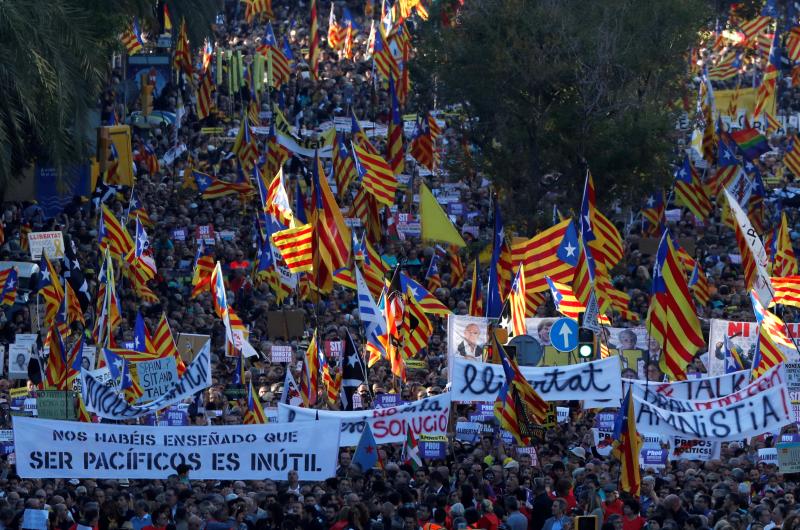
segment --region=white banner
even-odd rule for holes
[[[708,350],[709,354],[708,371],[710,375],[717,375],[726,373],[726,368],[731,369],[733,362],[730,356],[726,356],[724,345],[724,340],[727,336],[730,349],[735,351],[744,364],[743,368],[749,370],[754,356],[758,332],[758,326],[756,322],[745,322],[710,319]],[[788,334],[796,343],[800,342],[800,323],[786,323]],[[784,347],[779,345],[780,349],[791,363],[800,361],[800,356],[795,348]]]
[[[520,372],[545,401],[556,401],[580,399],[587,400],[615,400],[617,405],[622,398],[622,390],[620,380],[620,357],[614,356],[591,362],[552,367],[534,367],[520,366]],[[495,400],[499,391],[506,379],[502,365],[472,361],[458,356],[453,359],[453,378],[451,382],[452,400],[460,402],[491,402]]]
[[[635,380],[623,380],[623,384],[633,384],[638,395],[643,395],[645,391],[659,393],[671,398],[681,400],[711,400],[737,392],[749,384],[750,371],[744,370],[722,375],[665,383],[646,382]]]
[[[406,441],[406,428],[410,427],[418,438],[420,434],[433,435],[446,435],[451,404],[450,392],[427,398],[396,407],[362,411],[328,411],[305,408],[278,403],[279,421],[283,423],[316,421],[326,426],[327,432],[331,433],[331,423],[335,424],[341,431],[340,443],[342,447],[357,446],[364,428],[365,422],[369,423],[377,444],[397,443]]]
[[[134,419],[167,407],[193,395],[211,385],[210,350],[210,341],[207,341],[201,350],[189,365],[181,378],[170,386],[168,391],[156,399],[145,405],[131,405],[113,389],[96,379],[86,371],[81,370],[81,391],[87,410],[95,413],[102,418],[119,420]]]
[[[285,480],[289,470],[296,470],[303,481],[320,481],[335,475],[338,452],[336,435],[327,429],[328,424],[305,423],[292,425],[278,424],[201,427],[153,427],[86,423],[35,419],[19,416],[14,418],[14,432],[18,475],[29,478],[162,479],[174,474],[177,465],[186,464],[191,467],[190,478],[202,480]],[[317,443],[324,438],[329,443]]]
[[[675,436],[694,439],[724,442],[739,440],[764,433],[778,431],[784,426],[792,422],[788,393],[784,381],[754,395],[743,397],[747,392],[743,390],[736,394],[710,402],[698,402],[671,400],[670,408],[662,408],[649,404],[634,394],[637,431],[644,433],[656,433],[662,436]]]
[[[735,218],[738,223],[749,249],[753,256],[756,267],[756,275],[753,287],[764,307],[768,307],[774,295],[774,291],[767,273],[766,268],[769,262],[766,251],[758,234],[752,225],[747,215],[737,201],[726,188],[724,191],[732,212]]]

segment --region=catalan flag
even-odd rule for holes
[[[643,444],[641,436],[637,430],[633,399],[629,388],[614,421],[612,453],[620,462],[620,490],[637,498],[640,493],[641,479],[639,463],[639,458]]]
[[[751,290],[751,300],[756,319],[760,326],[764,328],[772,337],[776,343],[781,346],[793,349],[795,346],[792,340],[787,334],[788,329],[785,323],[773,313],[764,308],[755,290]]]
[[[258,161],[259,153],[256,137],[252,134],[248,116],[245,114],[242,118],[239,129],[232,150],[236,155],[240,164],[244,171],[251,171],[253,166]]]
[[[265,33],[262,39],[262,44],[257,47],[257,52],[265,58],[269,69],[270,63],[272,68],[272,76],[269,80],[272,86],[278,89],[290,80],[292,71],[289,61],[278,43],[273,31],[271,22],[268,22],[265,29]]]
[[[354,143],[352,145],[354,162],[357,175],[360,177],[362,186],[368,191],[381,203],[390,207],[394,205],[395,197],[397,191],[398,183],[391,168],[381,155],[377,154],[371,154]]]
[[[104,250],[108,248],[112,256],[119,259],[124,257],[134,249],[134,242],[130,235],[117,218],[106,205],[102,205],[98,229],[98,237],[100,249]]]
[[[312,163],[313,203],[313,213],[310,220],[317,238],[314,247],[313,271],[315,288],[324,293],[329,292],[332,288],[334,271],[344,267],[348,267],[350,262],[350,249],[352,238],[349,228],[345,225],[343,216],[326,180],[319,157],[316,155]]]
[[[13,306],[16,300],[18,280],[18,273],[16,267],[11,267],[0,272],[0,306]]]
[[[175,358],[178,377],[182,377],[186,369],[185,364],[181,358],[165,313],[162,312],[159,322],[152,337],[152,342],[157,358],[167,358],[171,357]]]
[[[334,143],[333,156],[333,171],[339,198],[344,197],[346,192],[351,184],[356,180],[357,175],[353,158],[348,151],[342,135],[337,132]]]
[[[594,290],[595,276],[595,264],[590,249],[588,249],[581,238],[579,241],[579,254],[572,283],[575,297],[583,307],[588,306],[592,291]]]
[[[319,61],[321,56],[317,9],[317,0],[311,0],[310,13],[311,20],[310,24],[309,61],[308,59],[309,68],[313,81],[319,81]]]
[[[731,183],[735,181],[741,169],[739,162],[735,154],[735,146],[730,145],[724,138],[720,138],[718,145],[717,156],[717,169],[714,177],[709,186],[708,195],[711,197],[716,197],[721,193],[723,188],[727,188]]]
[[[433,170],[435,163],[435,153],[433,143],[433,139],[429,123],[425,116],[416,118],[416,126],[413,135],[410,148],[410,153],[414,159],[429,170]]]
[[[556,309],[563,315],[577,322],[580,314],[586,310],[586,307],[577,299],[572,290],[568,285],[556,282],[547,277],[546,279],[550,288],[551,295],[553,299]]]
[[[800,177],[800,141],[795,133],[789,140],[783,157],[783,162],[786,168],[796,177]]]
[[[800,59],[800,27],[796,24],[791,27],[786,40],[786,51],[791,63],[797,63]]]
[[[511,289],[509,293],[507,302],[510,310],[511,330],[513,336],[527,335],[527,325],[525,320],[526,312],[526,302],[524,265],[521,264],[513,281]]]
[[[439,266],[440,256],[437,251],[432,257],[426,274],[425,279],[427,282],[427,288],[429,292],[434,292],[442,286],[440,271]]]
[[[753,115],[756,119],[763,112],[774,115],[776,108],[776,87],[777,81],[780,75],[781,63],[781,44],[779,27],[776,27],[771,46],[767,65],[763,75],[762,81],[757,94]]]
[[[444,316],[449,315],[450,311],[446,305],[439,300],[418,282],[404,273],[400,273],[399,276],[402,292],[410,293],[414,295],[415,300],[427,314],[436,314]]]
[[[192,175],[203,199],[215,199],[234,194],[238,194],[244,196],[251,194],[253,189],[249,182],[237,182],[239,183],[228,182],[205,173],[196,170],[192,170]]]
[[[121,37],[122,44],[126,49],[128,55],[135,55],[143,50],[144,42],[142,38],[140,29],[137,18],[134,17],[130,28],[125,31]]]
[[[405,358],[414,358],[422,349],[427,348],[433,329],[431,321],[428,318],[420,305],[416,300],[413,293],[408,288],[406,300],[407,301],[402,330],[403,344],[403,351]]]
[[[93,337],[97,346],[108,346],[115,329],[121,324],[121,309],[119,300],[116,293],[113,263],[110,257],[110,252],[107,250],[98,275],[98,288],[96,296],[97,303],[95,325],[93,331]]]
[[[501,427],[510,432],[514,437],[519,445],[526,446],[530,444],[530,438],[535,424],[541,424],[545,422],[549,408],[547,404],[531,386],[522,375],[516,362],[509,357],[495,335],[492,332],[493,350],[497,352],[504,370],[505,380],[494,403],[494,413],[499,422]]]
[[[126,259],[132,268],[136,268],[141,274],[143,281],[151,280],[157,275],[157,268],[149,240],[148,236],[140,220],[137,217],[135,225],[135,238],[134,248],[127,254]]]
[[[472,276],[471,291],[469,310],[469,316],[484,317],[483,299],[482,288],[479,275],[479,262],[476,257],[474,264]]]
[[[376,33],[373,55],[373,60],[378,73],[385,79],[389,80],[398,79],[400,76],[399,66],[390,49],[380,24]]]
[[[216,87],[212,78],[212,73],[209,67],[203,75],[197,90],[196,112],[198,119],[202,120],[210,116],[216,109],[216,105],[214,97],[216,91]]]
[[[359,123],[353,111],[351,114],[351,138],[353,143],[357,145],[365,151],[373,155],[378,155],[378,151],[370,141],[366,134],[361,128]]]
[[[172,20],[169,11],[168,7],[166,3],[164,3],[163,8],[163,28],[165,33],[171,33],[173,28]]]
[[[525,282],[529,306],[534,294],[549,290],[545,277],[549,276],[552,280],[560,282],[570,282],[573,278],[578,258],[578,235],[574,223],[569,218],[556,225],[537,234],[532,238],[524,242],[512,245],[512,259],[515,267],[519,267],[519,263],[524,263]]]
[[[327,39],[329,47],[334,50],[340,49],[342,43],[342,39],[340,39],[340,30],[341,28],[337,21],[334,10],[335,4],[331,2],[331,6],[329,15]]]
[[[694,295],[697,302],[700,306],[707,306],[709,302],[710,298],[709,286],[707,278],[699,263],[696,263],[693,269],[688,285]]]
[[[178,37],[175,44],[175,48],[173,60],[174,67],[178,70],[183,72],[188,75],[191,75],[193,71],[192,62],[191,51],[187,32],[186,23],[182,18]]]
[[[389,88],[389,96],[391,103],[391,112],[388,127],[386,148],[387,150],[387,155],[386,159],[395,177],[404,171],[405,152],[403,134],[403,122],[395,89],[394,84],[390,79]]]
[[[247,403],[247,408],[246,408],[243,420],[243,424],[247,425],[262,424],[269,423],[264,412],[257,393],[254,391],[252,382],[248,382]]]
[[[686,368],[693,359],[698,350],[705,345],[701,328],[685,277],[669,233],[665,231],[658,249],[654,269],[652,291],[646,326],[651,336],[661,347],[662,354],[660,360],[661,371],[674,380],[684,380],[686,376]]]
[[[63,342],[62,336],[57,327],[58,326],[52,325],[48,333],[47,341],[49,348],[49,354],[45,372],[45,388],[52,390],[67,390],[68,369],[66,348]]]
[[[284,184],[284,177],[282,167],[274,177],[267,188],[265,207],[265,211],[271,214],[285,226],[291,226],[294,220],[294,216]],[[261,181],[260,175],[257,180]]]
[[[795,348],[793,341],[787,335],[787,328],[782,320],[762,306],[755,292],[751,290],[751,299],[756,319],[759,324],[759,335],[757,351],[752,364],[752,375],[754,379],[758,377],[771,368],[787,360],[780,347]]]
[[[394,274],[394,278],[385,295],[385,302],[384,313],[386,321],[386,334],[383,338],[387,357],[389,361],[392,374],[404,382],[406,381],[406,364],[401,351],[402,331],[402,325],[405,310],[402,293],[398,289],[396,278],[399,272],[396,268]]]
[[[206,255],[204,241],[199,241],[193,269],[192,286],[192,291],[191,298],[195,298],[200,294],[210,289],[211,275],[214,269],[214,256]]]
[[[774,296],[769,306],[778,305],[783,305],[792,306],[800,308],[800,276],[777,277],[770,278],[774,291]]]
[[[54,267],[43,251],[40,263],[40,272],[41,276],[38,287],[38,294],[44,299],[45,305],[45,315],[44,320],[46,324],[52,322],[64,297],[64,290],[58,275]]]
[[[313,270],[313,243],[314,237],[312,224],[306,224],[297,227],[284,230],[272,234],[272,242],[279,251],[291,273],[307,272]]]
[[[646,201],[645,206],[642,210],[643,228],[643,234],[651,237],[660,235],[663,231],[665,210],[665,198],[663,190],[658,190],[649,196]]]
[[[739,29],[743,34],[746,41],[751,41],[759,34],[765,31],[771,22],[771,18],[767,16],[763,16],[759,15],[752,19],[743,22],[739,24]]]
[[[459,253],[459,248],[451,244],[449,253],[450,259],[450,287],[455,288],[460,286],[466,274],[466,270]]]
[[[264,16],[270,19],[274,18],[271,3],[272,0],[243,0],[245,4],[245,19],[248,24],[250,24],[255,20],[256,16]]]
[[[310,407],[316,403],[319,386],[319,356],[317,340],[317,330],[315,329],[310,342],[304,355],[303,370],[300,383],[301,393],[305,407]]]
[[[676,199],[682,204],[689,209],[694,216],[700,219],[706,219],[711,212],[711,204],[703,188],[698,175],[694,167],[691,163],[687,156],[675,173],[675,189]]]
[[[341,357],[337,366],[330,364],[320,350],[319,355],[319,359],[321,370],[321,375],[322,383],[326,391],[326,399],[329,406],[334,407],[340,400],[340,396],[342,381]]]
[[[363,187],[359,187],[353,200],[353,212],[362,222],[366,239],[374,241],[379,241],[382,237],[382,224],[379,213],[379,205],[377,199]]]

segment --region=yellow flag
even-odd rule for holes
[[[431,192],[423,182],[419,189],[420,201],[421,227],[421,235],[423,240],[429,240],[450,243],[462,247],[466,247],[466,243],[458,231]]]

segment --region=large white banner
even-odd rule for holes
[[[341,431],[340,445],[344,447],[357,445],[367,422],[370,426],[377,444],[399,443],[406,440],[407,433],[406,429],[410,427],[418,439],[420,434],[431,436],[446,436],[451,403],[450,392],[394,407],[362,411],[327,411],[305,408],[278,403],[278,420],[283,423],[309,422],[313,421],[326,426],[327,432],[337,429]]]
[[[319,481],[335,475],[338,452],[337,433],[329,431],[327,423],[270,424],[203,427],[153,427],[87,423],[37,419],[18,416],[14,418],[14,439],[18,475],[27,478],[163,479],[175,473],[177,465],[186,464],[191,467],[190,478],[204,480],[285,480],[289,470],[298,471],[300,480]]]
[[[751,363],[754,356],[758,334],[758,326],[756,322],[744,322],[713,319],[710,321],[708,350],[709,354],[707,366],[710,375],[717,375],[726,373],[726,367],[730,370],[734,362],[726,354],[724,346],[724,338],[728,338],[729,348],[735,351],[744,364],[743,368],[750,369]],[[800,323],[786,323],[788,334],[796,343],[800,342]],[[800,358],[796,348],[790,348],[778,345],[780,349],[790,362],[799,362]]]
[[[722,375],[665,383],[658,383],[633,380],[624,380],[624,384],[633,384],[640,396],[646,390],[663,394],[668,397],[680,400],[710,400],[731,394],[740,390],[749,384],[750,371],[743,370]]]
[[[211,385],[210,353],[210,341],[208,341],[188,366],[182,377],[176,382],[170,385],[165,393],[149,403],[142,405],[130,405],[115,389],[96,379],[86,371],[81,370],[81,393],[87,410],[96,414],[102,418],[118,420],[134,419],[167,407],[191,396]]]
[[[614,356],[591,362],[552,367],[520,367],[520,372],[545,401],[555,401],[581,399],[586,400],[614,400],[618,403],[622,396],[620,377],[620,357]],[[451,387],[452,400],[463,402],[491,402],[496,399],[498,392],[505,381],[505,375],[501,365],[472,361],[462,357],[455,357]]]
[[[782,370],[774,370],[750,385],[733,394],[708,401],[675,400],[658,393],[646,392],[644,396],[634,394],[637,431],[644,433],[656,433],[662,436],[675,436],[700,440],[721,441],[734,441],[768,432],[775,432],[792,421],[788,392]]]

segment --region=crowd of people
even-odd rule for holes
[[[24,528],[25,509],[48,509],[50,529],[144,530],[377,529],[457,529],[461,528],[554,530],[582,528],[579,516],[598,516],[598,527],[631,530],[647,529],[794,530],[800,528],[797,479],[782,475],[775,463],[758,460],[758,450],[775,445],[776,437],[767,435],[742,444],[724,443],[719,458],[708,462],[676,460],[661,468],[644,468],[639,498],[618,492],[619,462],[600,454],[591,432],[596,414],[570,401],[569,420],[549,430],[535,444],[535,457],[489,435],[472,443],[451,438],[446,455],[415,468],[402,460],[398,443],[381,446],[383,469],[362,470],[351,464],[353,448],[341,448],[336,476],[319,483],[302,482],[294,471],[281,480],[235,481],[194,480],[189,469],[179,466],[169,478],[146,480],[34,480],[17,477],[12,451],[0,457],[0,530]],[[193,228],[211,223],[219,236],[211,248],[228,281],[229,301],[249,327],[249,341],[262,354],[248,369],[264,408],[276,407],[284,392],[285,369],[301,377],[296,364],[269,363],[267,354],[273,345],[290,345],[299,360],[315,327],[325,340],[361,337],[356,291],[338,285],[331,295],[316,302],[299,299],[296,292],[278,304],[275,292],[250,274],[256,257],[254,216],[258,203],[233,195],[206,201],[182,176],[190,165],[229,179],[236,171],[231,138],[204,133],[202,127],[236,127],[250,96],[217,91],[219,115],[200,122],[194,109],[195,84],[172,81],[155,97],[155,109],[177,113],[182,102],[186,110],[179,130],[172,124],[133,128],[137,174],[134,190],[155,225],[149,231],[159,275],[150,284],[159,301],[142,302],[128,283],[118,284],[123,320],[116,342],[131,342],[137,310],[153,330],[164,312],[173,331],[211,336],[213,384],[203,395],[203,406],[191,409],[191,425],[241,425],[245,406],[241,399],[225,394],[236,374],[236,360],[225,355],[225,326],[216,316],[208,293],[192,299],[192,270],[197,248]],[[374,81],[372,61],[364,60],[370,20],[380,17],[380,8],[366,16],[362,2],[348,1],[336,6],[338,14],[346,2],[360,28],[351,60],[324,45],[317,83],[307,75],[307,65],[299,64],[282,91],[286,119],[308,131],[332,119],[351,115],[385,124],[391,112],[388,92]],[[49,220],[35,203],[4,203],[2,221],[4,236],[0,261],[30,261],[24,240],[26,231],[61,230],[75,250],[91,292],[96,293],[101,255],[97,243],[97,218],[100,201],[121,218],[126,217],[132,189],[100,185],[92,198],[76,198],[62,213]],[[698,223],[687,213],[669,225],[680,238],[693,241],[695,256],[708,272],[711,300],[699,313],[705,318],[752,320],[742,268],[730,255],[738,253],[734,235],[717,214],[707,223]],[[376,395],[398,392],[407,402],[447,391],[447,319],[436,316],[431,338],[422,354],[424,369],[409,368],[407,383],[399,384],[384,360],[372,367],[360,392],[365,408]],[[631,296],[630,310],[646,315],[654,255],[643,248],[638,224],[627,224],[621,207],[616,217],[627,247],[622,263],[612,271],[615,286]],[[459,224],[478,228],[470,253],[491,240],[491,196],[483,174],[454,178],[441,169],[424,178],[433,189],[446,182],[458,193],[463,213],[455,216]],[[213,31],[217,46],[239,49],[252,58],[265,24],[245,22],[240,2],[228,2]],[[385,234],[375,246],[388,264],[397,264],[422,283],[436,247],[413,237],[403,239]],[[275,33],[286,35],[298,64],[310,45],[308,3],[276,0],[273,4]],[[34,294],[29,302],[0,311],[0,343],[11,344],[18,333],[36,332],[40,317]],[[472,279],[453,285],[447,260],[441,260],[441,286],[432,293],[457,315],[468,314]],[[136,101],[124,106],[122,71],[116,68],[100,103],[103,120],[137,111]],[[305,333],[285,340],[269,333],[269,313],[282,308],[302,311]],[[461,120],[445,117],[439,152],[444,160],[463,147]],[[186,144],[187,152],[150,175],[144,163],[144,143],[160,157],[177,144]],[[0,379],[2,428],[11,429],[11,389],[26,385],[25,379]],[[772,140],[776,152],[765,156],[767,174],[789,178],[780,161],[785,134],[776,133]],[[309,159],[293,155],[284,169],[288,189],[308,172]],[[800,236],[798,210],[786,206],[794,241]],[[330,2],[317,2],[323,33]],[[556,316],[551,302],[540,305],[537,316]],[[460,404],[451,421],[467,418],[471,408]],[[420,175],[415,162],[408,157],[406,173]],[[691,371],[706,371],[699,355]],[[794,98],[787,96],[779,100],[788,111]],[[340,207],[352,208],[352,198],[345,195]],[[413,17],[407,24],[439,23]],[[175,237],[175,229],[187,228],[184,240]],[[642,324],[618,321],[620,328]]]

